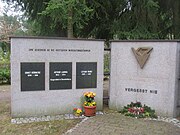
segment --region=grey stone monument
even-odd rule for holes
[[[95,92],[97,95],[95,99],[97,103],[97,110],[102,110],[103,104],[103,67],[104,45],[104,41],[100,40],[68,39],[55,38],[35,37],[12,37],[11,40],[11,105],[11,111],[12,117],[27,117],[32,116],[51,115],[72,113],[74,107],[82,107],[82,103],[81,99],[84,92],[91,91]]]
[[[111,65],[110,94],[110,98],[109,105],[111,109],[119,110],[131,102],[135,102],[137,101],[147,105],[155,109],[158,115],[175,117],[180,114],[180,107],[179,109],[180,101],[180,89],[179,85],[180,83],[179,79],[180,75],[180,68],[179,64],[180,58],[180,41],[136,41],[111,41]]]

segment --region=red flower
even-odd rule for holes
[[[144,108],[142,108],[140,109],[143,114],[144,112]]]
[[[128,111],[132,113],[134,111],[133,108],[128,108]]]

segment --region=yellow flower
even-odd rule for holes
[[[88,92],[86,92],[85,91],[84,96],[87,96]]]
[[[96,93],[92,92],[86,92],[85,91],[84,96],[91,97],[95,97],[96,95]]]
[[[82,114],[82,110],[81,109],[77,109],[76,113],[80,114],[81,112]]]
[[[92,92],[85,92],[84,94],[86,102],[85,100],[84,105],[85,106],[96,106],[96,102],[94,100],[95,95],[96,97],[96,93]]]
[[[88,106],[88,102],[85,101],[84,104],[84,106]]]
[[[96,102],[92,102],[92,105],[95,106],[96,104]]]

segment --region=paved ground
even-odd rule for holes
[[[169,123],[154,121],[146,120],[142,119],[138,119],[127,117],[124,116],[118,113],[112,113],[110,114],[101,115],[93,117],[92,117],[79,124],[74,130],[69,130],[73,132],[71,132],[64,134],[67,135],[180,135],[180,128],[177,127]]]
[[[105,101],[105,110],[107,113],[107,114],[95,116],[96,117],[91,117],[86,120],[83,121],[78,125],[74,128],[68,131],[65,135],[180,135],[180,128],[175,126],[172,124],[164,122],[154,121],[146,120],[142,119],[138,119],[127,117],[124,116],[116,112],[110,113],[108,113],[109,111],[106,105],[107,105],[107,101]],[[110,81],[105,81],[104,84],[104,97],[108,97],[109,82]]]

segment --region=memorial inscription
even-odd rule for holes
[[[97,86],[97,63],[95,62],[77,62],[76,65],[76,87],[77,89],[86,88],[96,88]]]
[[[72,89],[72,63],[70,62],[58,63],[60,62],[54,62],[50,63],[50,69],[49,67],[50,71],[49,70],[50,74],[50,82],[49,86],[50,88],[48,89],[52,90],[65,89]]]
[[[63,49],[59,48],[57,49],[49,48],[50,49],[43,48],[45,49],[39,48],[29,48],[28,51],[33,52],[33,51],[36,52],[89,52],[92,50],[88,49]]]
[[[38,91],[45,90],[45,63],[23,63],[25,62],[21,63],[21,91]]]
[[[125,91],[128,92],[141,93],[145,93],[158,94],[158,90],[150,90],[144,89],[130,88],[125,88]]]

